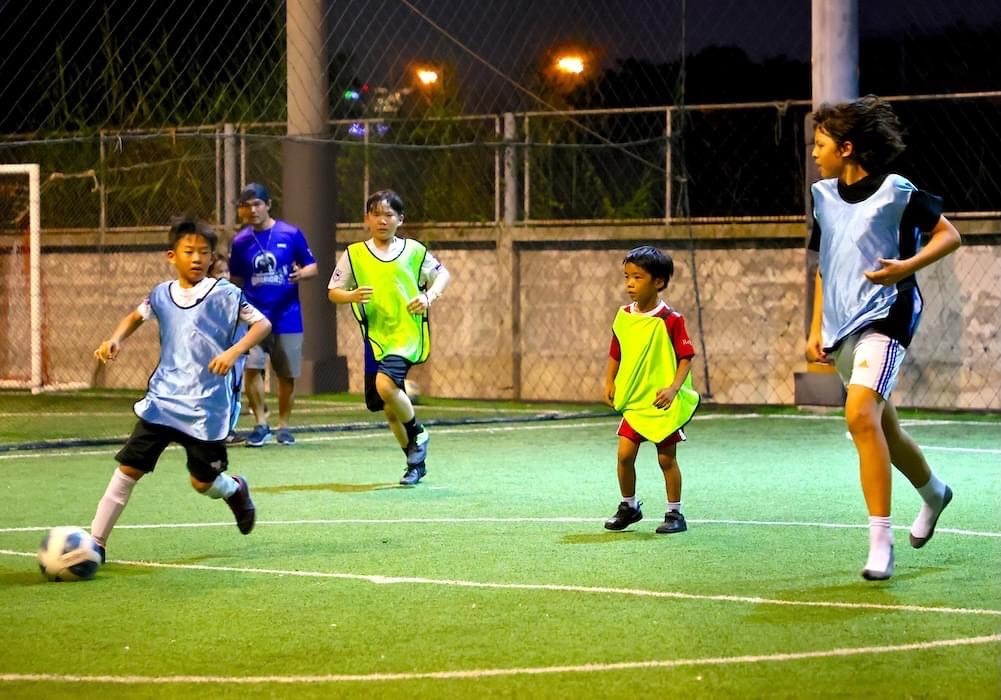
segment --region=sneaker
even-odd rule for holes
[[[615,515],[605,521],[604,525],[605,529],[616,531],[622,530],[626,528],[630,525],[640,521],[643,517],[640,507],[643,503],[637,503],[637,507],[633,508],[623,501],[619,504],[618,509]]]
[[[886,580],[892,576],[894,571],[894,554],[893,547],[891,544],[888,561],[885,569],[879,569],[874,565],[867,561],[866,567],[862,570],[861,575],[864,579],[871,581]]]
[[[953,497],[953,493],[950,487],[946,485],[942,503],[940,509],[935,514],[928,532],[927,536],[923,537],[917,537],[913,534],[909,535],[910,544],[913,548],[918,549],[922,548],[933,537],[936,525],[941,514],[950,503]]]
[[[687,524],[683,514],[678,511],[672,510],[666,512],[664,522],[656,528],[655,532],[659,534],[670,534],[683,532],[687,531]]]
[[[250,533],[254,527],[256,515],[256,508],[250,496],[248,481],[243,476],[233,476],[238,485],[238,490],[225,501],[235,516],[237,525],[240,532],[245,535]]]
[[[408,466],[399,482],[401,485],[410,486],[416,485],[426,474],[426,465],[422,462],[413,466]]]
[[[296,442],[295,438],[288,428],[278,428],[276,432],[276,440],[278,444],[285,445],[292,445]]]
[[[95,542],[94,544],[95,549],[99,553],[102,566],[106,561],[106,547]]]
[[[255,426],[247,437],[246,444],[247,447],[260,447],[269,442],[272,438],[272,433],[270,427],[265,424],[259,424]]]
[[[231,445],[242,444],[247,442],[247,438],[235,432],[230,432],[225,441],[227,445]]]
[[[419,430],[412,443],[407,446],[406,450],[408,466],[413,467],[424,464],[427,455],[430,437],[427,428],[422,425]]]

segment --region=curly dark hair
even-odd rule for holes
[[[840,146],[850,141],[853,148],[851,157],[869,173],[884,171],[891,162],[906,149],[903,138],[905,132],[897,116],[888,102],[871,94],[854,101],[836,104],[823,104],[811,116],[815,126],[828,134]]]

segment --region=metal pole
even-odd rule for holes
[[[501,213],[501,156],[499,148],[494,148],[494,214],[493,221],[495,225],[499,224]],[[502,136],[501,119],[498,115],[494,117],[495,133],[499,140]]]
[[[664,215],[665,223],[670,224],[672,217],[672,118],[672,107],[667,107],[665,112],[665,194]]]
[[[231,123],[226,123],[224,127],[223,150],[223,185],[222,189],[223,209],[223,222],[229,241],[236,231],[236,200],[238,196],[237,169],[237,155],[236,132],[235,126]]]
[[[503,138],[506,144],[504,154],[504,206],[503,221],[506,226],[512,226],[517,218],[517,196],[516,149],[514,145],[517,127],[514,114],[509,112],[503,114],[504,130]]]
[[[526,222],[531,219],[530,210],[530,162],[529,157],[530,155],[528,145],[530,141],[530,128],[529,117],[526,113],[524,117],[525,142],[526,146],[524,150],[523,159],[523,180],[524,184],[523,189],[524,199],[523,214],[523,218]]]

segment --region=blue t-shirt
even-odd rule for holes
[[[229,264],[232,276],[242,279],[244,293],[248,301],[265,315],[272,324],[272,332],[278,334],[304,332],[297,284],[288,280],[295,264],[301,267],[316,263],[315,259],[301,230],[281,220],[276,220],[273,227],[259,232],[248,226],[238,232],[232,242]]]

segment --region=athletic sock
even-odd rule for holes
[[[893,539],[891,527],[891,518],[887,516],[869,516],[869,538],[870,544],[868,558],[864,569],[874,572],[888,572],[892,564],[892,551]]]
[[[923,486],[916,488],[923,501],[922,506],[911,527],[910,531],[912,536],[923,539],[928,537],[936,520],[942,509],[946,487],[933,473],[928,482]]]
[[[120,470],[116,468],[104,494],[99,502],[94,518],[91,524],[91,533],[98,545],[105,546],[108,538],[121,513],[124,509],[137,482]]]
[[[916,489],[926,504],[936,508],[940,507],[944,498],[946,486],[945,483],[938,479],[933,472],[928,482],[923,486]]]
[[[637,507],[637,499],[635,495],[630,497],[622,497],[621,501],[625,503],[635,510]]]
[[[409,444],[414,444],[419,430],[416,423],[416,415],[410,420],[402,424],[405,429]]]
[[[674,502],[670,501],[667,501],[667,511],[675,511],[681,513],[682,504],[681,501]]]
[[[203,494],[214,499],[226,499],[232,496],[239,488],[239,484],[231,477],[224,473],[220,473],[213,482],[209,488]]]

